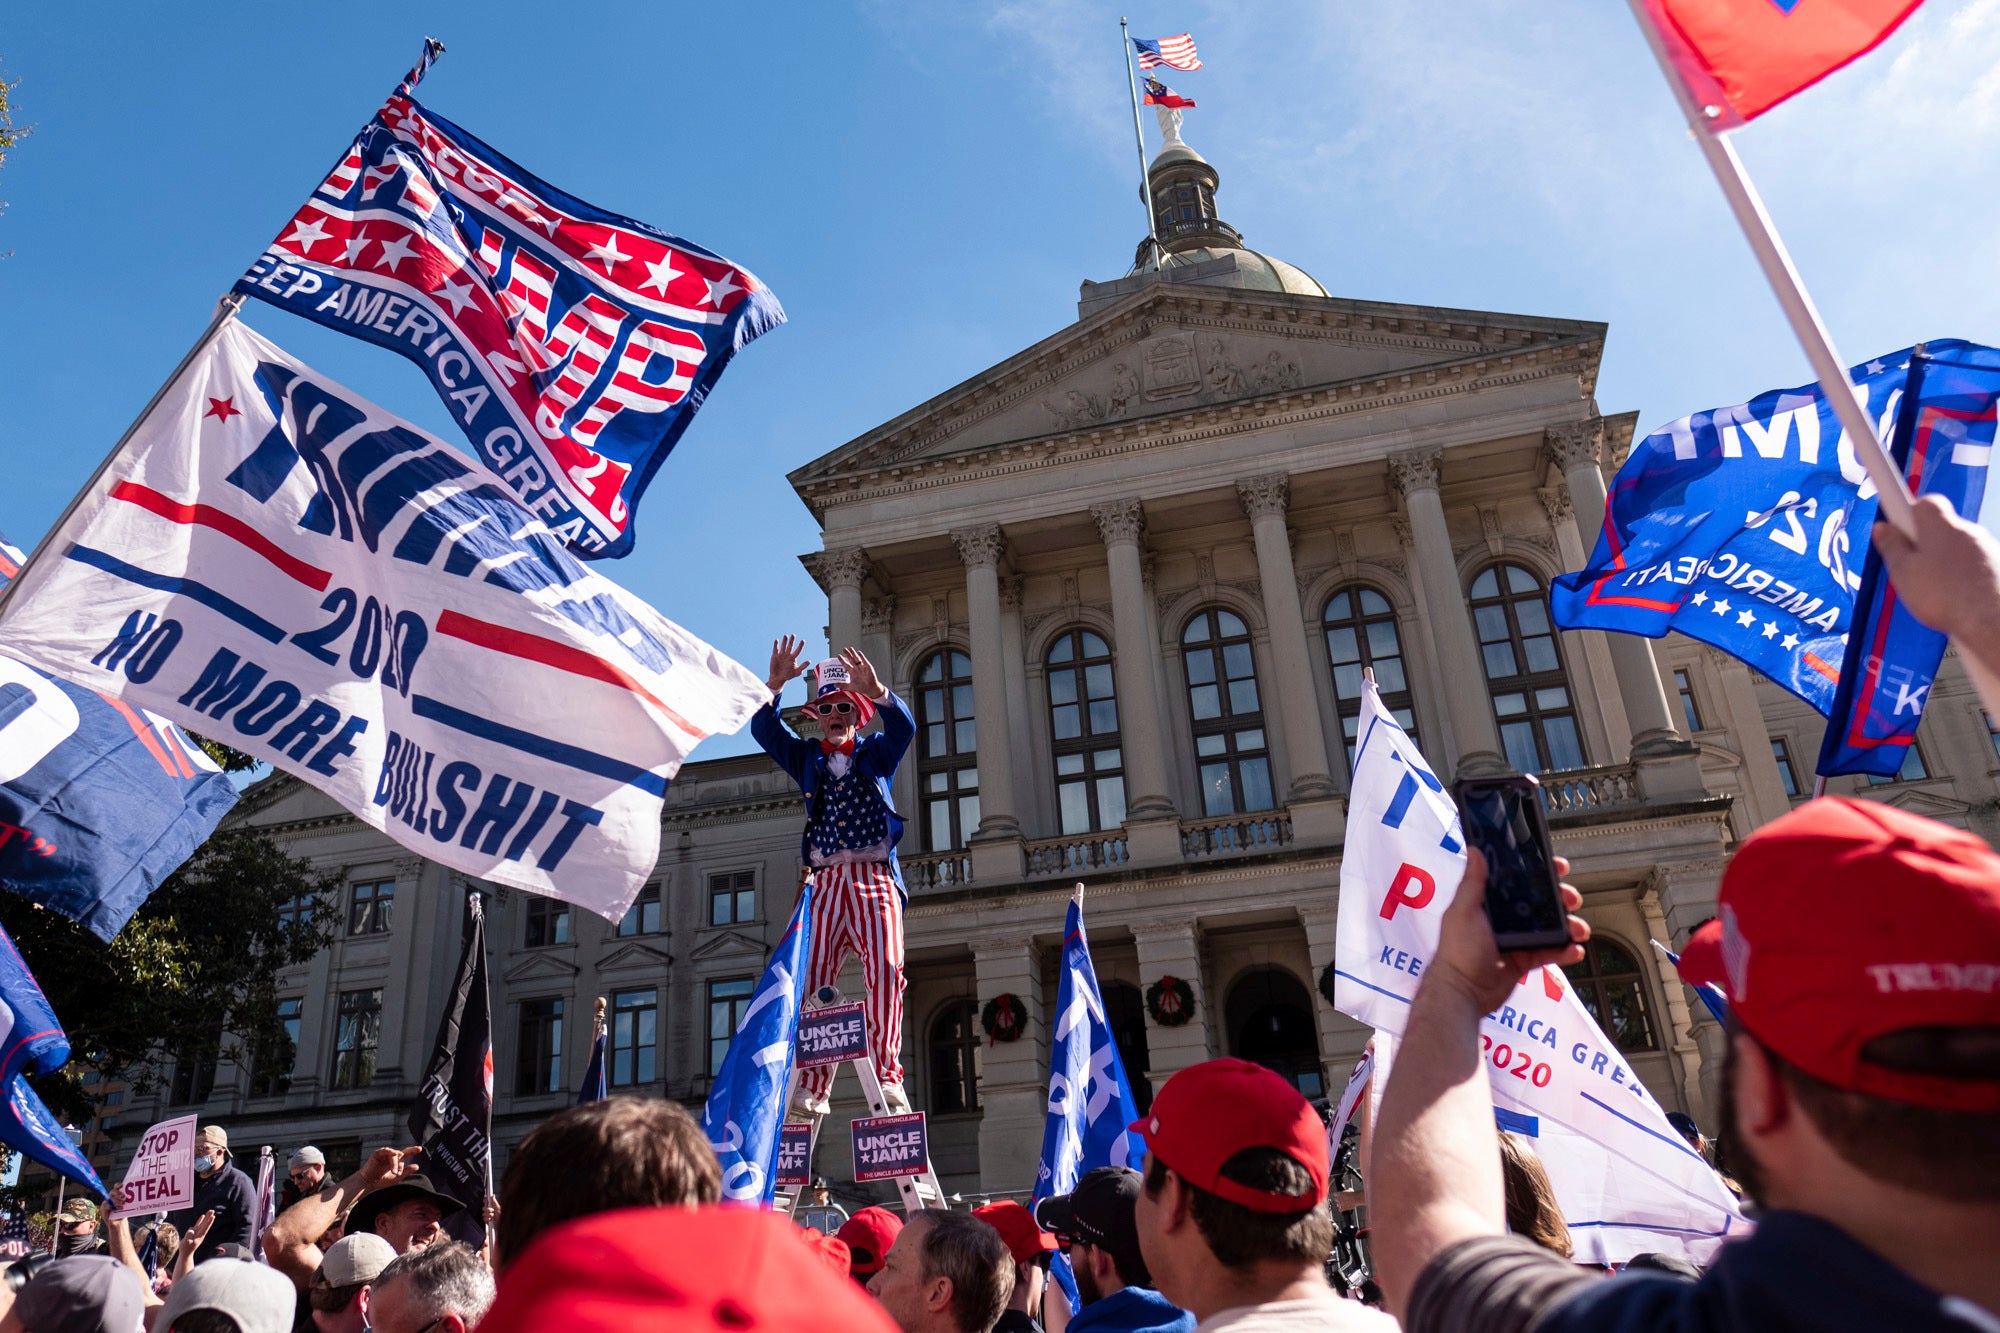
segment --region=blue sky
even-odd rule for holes
[[[125,0],[105,7],[15,6],[0,34],[0,61],[31,134],[0,169],[0,449],[0,530],[23,546],[37,539],[193,339],[219,297],[305,198],[431,34],[449,47],[421,92],[425,102],[567,190],[706,244],[760,274],[792,319],[739,356],[649,493],[639,549],[609,572],[694,631],[760,670],[775,633],[817,634],[826,604],[795,558],[819,540],[783,474],[1072,321],[1078,281],[1121,276],[1143,229],[1115,7],[1083,0],[725,5],[608,0],[589,6],[377,3],[160,6]],[[1169,81],[1199,102],[1183,132],[1221,170],[1220,209],[1252,245],[1301,265],[1337,295],[1608,321],[1611,330],[1598,399],[1606,412],[1639,409],[1642,427],[1811,378],[1623,6],[1596,0],[1401,0],[1385,5],[1176,3],[1129,11],[1137,36],[1193,31],[1207,68]],[[1931,0],[1885,47],[1737,137],[1842,350],[1852,362],[1930,337],[2000,338],[2000,0]],[[457,438],[415,366],[254,302],[246,321],[310,363],[430,429]],[[746,735],[704,746],[704,757],[748,749]]]

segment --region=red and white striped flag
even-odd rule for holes
[[[1132,39],[1138,52],[1139,66],[1143,71],[1163,65],[1183,71],[1194,71],[1203,68],[1193,40],[1188,32],[1160,39]]]

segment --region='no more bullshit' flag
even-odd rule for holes
[[[1744,1230],[1736,1205],[1713,1171],[1669,1126],[1664,1112],[1556,967],[1544,967],[1522,981],[1507,1004],[1481,1022],[1481,1047],[1501,1127],[1534,1139],[1571,1229],[1579,1262],[1613,1263],[1646,1251],[1678,1252],[1704,1263],[1725,1236]],[[1402,1035],[1423,970],[1435,954],[1442,916],[1461,880],[1466,859],[1452,801],[1369,680],[1365,685],[1340,886],[1336,947],[1336,1008],[1378,1030],[1378,1082],[1382,1034]]]
[[[617,920],[655,867],[663,793],[686,754],[706,734],[737,729],[769,696],[761,680],[581,563],[482,465],[313,371],[241,324],[228,323],[189,364],[18,581],[0,622],[0,650],[43,670],[154,711],[296,775],[416,853],[485,880],[564,898]]]

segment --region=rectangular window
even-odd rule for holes
[[[290,1088],[300,1031],[303,999],[295,996],[277,1000],[277,1013],[282,1033],[259,1047],[252,1061],[250,1096],[257,1097],[284,1095]]]
[[[277,913],[279,924],[284,927],[302,926],[310,922],[315,899],[312,895],[296,895],[280,905]]]
[[[348,921],[348,934],[352,936],[388,933],[391,927],[395,887],[394,880],[356,882],[351,887]]]
[[[561,1085],[561,1054],[563,999],[556,997],[522,1001],[519,1010],[519,1037],[516,1068],[516,1095],[531,1095],[556,1091]]]
[[[1689,673],[1686,669],[1675,669],[1673,675],[1676,689],[1690,736],[1704,729],[1698,705],[1696,701]]]
[[[706,1072],[712,1076],[719,1070],[731,1040],[743,1018],[756,985],[754,978],[743,978],[711,982],[708,987],[709,1035]]]
[[[1773,737],[1771,741],[1772,753],[1777,766],[1784,791],[1788,796],[1797,797],[1800,793],[1799,779],[1785,740]]]
[[[337,1018],[330,1086],[335,1089],[365,1088],[372,1082],[380,1036],[382,990],[376,989],[342,992],[338,999]]]
[[[526,898],[524,909],[525,924],[524,947],[533,948],[569,943],[570,912],[568,903],[537,895]]]
[[[2000,725],[1996,725],[1994,718],[1990,713],[1981,712],[1989,731],[1989,738],[1996,752],[1996,757],[2000,757]]]
[[[646,885],[621,919],[615,931],[618,937],[658,934],[661,929],[662,894],[661,886],[655,883]]]
[[[747,923],[755,920],[755,871],[743,871],[711,875],[708,880],[711,903],[710,924],[717,925]]]
[[[1930,776],[1918,745],[1914,740],[1908,748],[1898,772],[1892,777],[1885,777],[1874,774],[1867,775],[1869,784],[1876,786],[1897,782],[1905,782],[1922,780]]]
[[[657,1077],[657,992],[653,989],[614,992],[610,1020],[610,1066],[607,1080],[614,1086],[653,1083]]]
[[[184,1046],[176,1059],[168,1090],[169,1104],[192,1106],[204,1104],[212,1093],[217,1072],[220,1034],[216,1034],[207,1042],[191,1042]]]

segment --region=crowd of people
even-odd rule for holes
[[[314,1147],[292,1153],[282,1212],[257,1236],[254,1193],[217,1125],[199,1129],[193,1206],[140,1227],[83,1199],[62,1208],[54,1256],[14,1263],[0,1280],[0,1333],[609,1333],[640,1329],[806,1329],[826,1333],[1275,1333],[1279,1330],[1754,1330],[1881,1329],[2000,1333],[2000,856],[1978,837],[1877,802],[1812,800],[1744,840],[1724,873],[1716,918],[1697,929],[1681,959],[1684,980],[1716,986],[1730,1004],[1719,1143],[1755,1223],[1704,1271],[1666,1257],[1612,1274],[1572,1262],[1568,1229],[1535,1154],[1497,1132],[1478,1025],[1533,968],[1578,960],[1589,926],[1571,914],[1567,948],[1503,954],[1484,913],[1485,865],[1473,852],[1418,992],[1361,1154],[1377,1288],[1330,1285],[1332,1158],[1322,1117],[1280,1074],[1237,1059],[1210,1060],[1174,1072],[1134,1130],[1147,1148],[1141,1168],[1100,1167],[1032,1209],[1004,1199],[967,1211],[863,1208],[848,1216],[819,1190],[801,1211],[817,1229],[775,1212],[720,1205],[721,1166],[695,1120],[675,1102],[617,1096],[557,1112],[520,1143],[481,1219],[426,1177],[419,1148],[382,1147],[337,1182]],[[2000,559],[1990,538],[1923,502],[1917,543],[1883,542],[1906,602],[1999,672],[2000,594]],[[451,1239],[452,1222],[484,1223],[484,1246]]]

